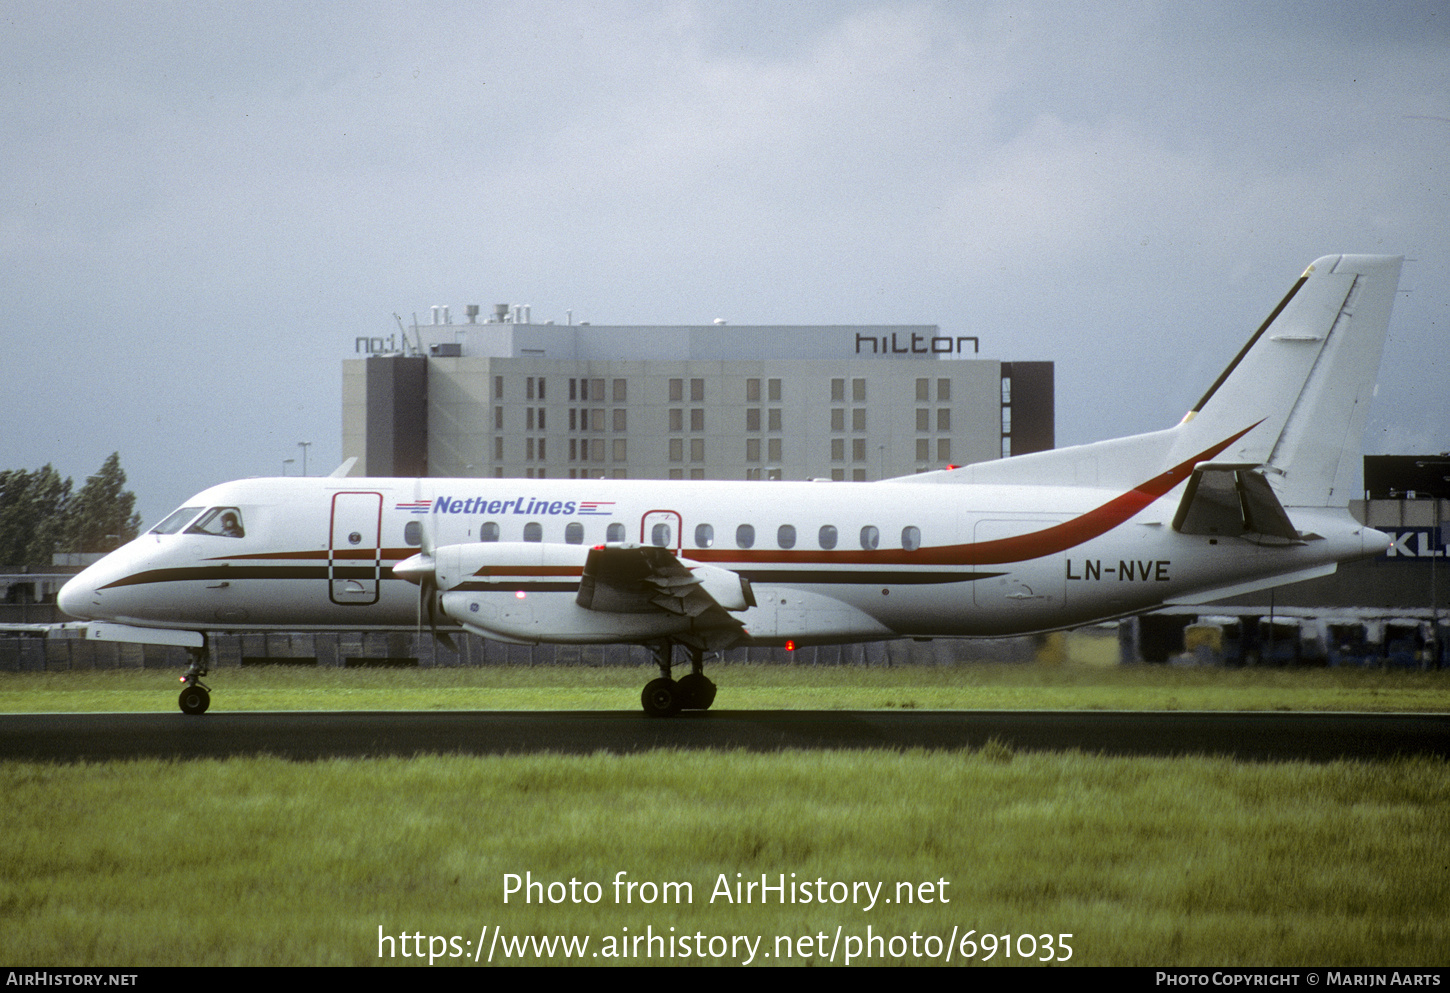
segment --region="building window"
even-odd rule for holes
[[[495,447],[494,459],[500,461],[504,459],[504,440],[501,436],[494,439]]]
[[[692,408],[690,412],[690,430],[693,432],[703,432],[705,429],[705,413],[704,409],[698,408]]]
[[[919,402],[929,401],[929,379],[925,378],[917,378],[915,382],[916,399]]]
[[[683,462],[683,440],[678,438],[671,438],[668,444],[668,460],[671,462]]]
[[[504,396],[504,381],[502,376],[495,376],[494,379],[495,399],[502,399]]]
[[[951,412],[950,408],[939,408],[937,411],[937,430],[941,432],[949,432],[951,429]]]
[[[534,430],[535,416],[535,409],[531,407],[526,409],[526,430],[530,431]]]
[[[748,431],[757,432],[761,430],[760,408],[747,408],[746,412],[746,422],[745,429]]]
[[[703,378],[693,378],[690,382],[690,398],[692,402],[703,402],[705,398],[705,382]]]
[[[760,440],[755,438],[746,439],[746,460],[749,462],[759,462],[761,458]]]
[[[834,462],[843,462],[845,458],[844,439],[831,439],[831,460]]]
[[[683,379],[673,378],[669,380],[669,400],[672,402],[681,402],[683,399]]]
[[[866,444],[865,439],[852,439],[852,461],[863,462],[866,460]]]
[[[627,402],[627,380],[621,378],[613,379],[613,402],[618,403],[623,403]]]
[[[831,400],[834,402],[844,402],[845,396],[845,380],[842,378],[831,379]]]
[[[937,441],[937,461],[948,464],[951,460],[951,440],[948,438],[939,438]]]
[[[612,414],[614,432],[622,433],[627,430],[627,408],[614,408]]]
[[[778,438],[770,438],[767,443],[768,447],[767,457],[769,462],[778,463],[783,460],[782,447],[782,439]]]
[[[782,431],[782,410],[779,408],[770,408],[768,411],[768,430],[771,432],[778,432]]]
[[[604,380],[601,378],[591,380],[590,392],[592,401],[601,401],[605,399],[604,384]]]
[[[937,400],[941,402],[951,401],[951,380],[947,378],[939,378],[937,385]]]
[[[1011,377],[1003,377],[1001,380],[1001,403],[1006,405],[1011,403],[1011,388],[1012,382]]]
[[[532,400],[535,398],[535,381],[534,377],[528,377],[526,381],[526,400]]]
[[[494,408],[494,424],[495,430],[503,430],[504,426],[504,409],[501,405]]]
[[[693,463],[703,463],[705,460],[705,450],[704,439],[695,438],[690,440],[690,461]]]
[[[925,438],[916,439],[916,460],[919,462],[925,462],[930,460],[929,448],[930,440]]]
[[[746,393],[745,398],[747,402],[756,403],[760,401],[760,379],[746,379]]]
[[[782,379],[775,378],[768,380],[768,400],[771,402],[780,402],[782,398]]]
[[[671,408],[669,411],[669,431],[674,432],[683,432],[683,410],[679,408]]]
[[[862,432],[866,431],[866,408],[852,408],[852,430],[855,432]]]
[[[834,432],[840,432],[845,430],[845,410],[841,408],[833,408],[831,411],[831,430]]]
[[[852,401],[858,403],[864,403],[866,400],[866,380],[863,378],[856,378],[852,380]]]
[[[612,458],[614,462],[623,462],[627,461],[627,439],[619,438],[612,441]]]
[[[917,408],[915,412],[916,424],[916,432],[926,432],[930,430],[930,410],[923,408]]]

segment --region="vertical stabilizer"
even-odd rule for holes
[[[1395,256],[1331,255],[1315,261],[1176,430],[1171,464],[1254,426],[1216,457],[1215,462],[1267,466],[1266,476],[1284,506],[1343,506],[1357,494],[1362,437],[1403,258]]]

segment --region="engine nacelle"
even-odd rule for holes
[[[576,590],[590,549],[581,545],[534,542],[480,542],[442,546],[433,552],[435,578],[438,589],[445,593],[453,590],[495,592],[525,589],[540,593],[545,585],[552,591]]]

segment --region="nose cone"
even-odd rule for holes
[[[93,571],[88,568],[65,583],[57,595],[57,603],[61,611],[72,617],[84,620],[97,619],[98,597],[93,578],[89,575]]]

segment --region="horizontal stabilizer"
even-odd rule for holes
[[[1173,529],[1183,534],[1274,539],[1276,543],[1288,542],[1303,543],[1304,537],[1294,526],[1264,475],[1263,466],[1203,463],[1196,467],[1191,475],[1173,522]]]

